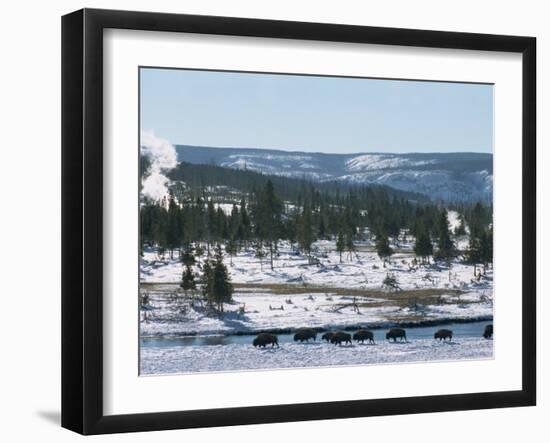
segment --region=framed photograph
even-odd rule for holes
[[[84,9],[62,17],[62,159],[63,163],[62,426],[83,434],[93,434],[523,406],[536,403],[536,229],[535,78],[536,42],[534,38],[235,18]]]

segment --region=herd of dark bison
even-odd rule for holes
[[[364,329],[360,329],[352,335],[348,333],[340,331],[336,332],[327,332],[322,335],[321,339],[329,343],[336,345],[343,345],[352,344],[352,340],[363,343],[367,341],[368,343],[375,344],[373,331]],[[277,335],[269,333],[259,333],[252,342],[254,347],[265,347],[270,344],[279,347],[278,339]],[[308,342],[311,338],[314,342],[317,337],[317,332],[309,328],[303,328],[296,331],[294,338],[294,342]],[[395,342],[399,339],[401,341],[407,341],[406,332],[403,328],[392,328],[386,334],[386,339]],[[434,333],[434,339],[441,341],[452,340],[453,335],[453,331],[448,329],[440,329]],[[493,335],[493,325],[490,324],[486,326],[482,335],[486,339],[490,339]]]

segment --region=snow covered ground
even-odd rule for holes
[[[444,343],[429,338],[412,340],[406,343],[379,341],[374,345],[368,345],[338,346],[317,342],[308,344],[290,343],[281,344],[280,348],[257,349],[250,344],[237,344],[202,346],[185,346],[141,347],[140,370],[141,375],[154,374],[167,374],[196,372],[309,367],[344,365],[357,365],[425,361],[461,360],[470,359],[487,359],[493,356],[492,341],[477,337],[463,337]]]
[[[493,311],[491,303],[482,299],[483,293],[475,292],[454,295],[446,294],[422,297],[423,303],[418,302],[418,298],[405,293],[390,294],[371,296],[363,295],[359,292],[348,295],[339,295],[344,292],[301,292],[281,294],[267,289],[250,287],[238,289],[234,295],[234,303],[226,305],[224,317],[220,318],[196,302],[192,308],[187,301],[170,299],[166,292],[149,291],[151,309],[141,315],[147,319],[141,321],[140,332],[142,337],[149,337],[246,333],[269,330],[291,330],[302,327],[313,327],[322,329],[341,328],[355,326],[373,327],[402,323],[420,323],[472,319],[491,319]],[[170,285],[158,285],[155,290],[170,289]],[[292,287],[285,290],[292,291]]]
[[[274,259],[274,270],[270,268],[268,259],[263,259],[263,264],[255,257],[252,249],[242,251],[235,257],[226,259],[233,283],[260,284],[294,284],[303,286],[330,287],[344,287],[350,289],[381,289],[383,281],[388,273],[393,274],[402,290],[430,288],[443,288],[451,290],[492,289],[492,270],[488,271],[487,275],[480,281],[474,280],[473,267],[456,260],[449,266],[445,264],[415,265],[412,242],[396,242],[391,246],[397,251],[385,267],[375,251],[371,241],[356,242],[357,252],[350,257],[344,252],[341,263],[333,241],[321,240],[314,244],[315,256],[319,261],[319,265],[309,265],[307,257],[293,250],[287,242],[280,242],[278,254]],[[156,251],[149,249],[144,252],[141,262],[140,277],[142,283],[180,283],[183,267],[175,251],[173,259],[158,257]],[[194,269],[199,272],[198,267]]]
[[[313,244],[316,264],[310,265],[306,256],[297,252],[286,242],[280,242],[272,270],[267,259],[261,264],[252,250],[243,250],[233,257],[224,256],[234,287],[233,302],[225,304],[223,317],[217,315],[190,294],[185,295],[179,286],[183,267],[176,253],[173,258],[160,257],[154,249],[145,250],[141,262],[141,295],[147,294],[149,301],[141,310],[140,335],[142,342],[140,349],[141,374],[156,374],[284,368],[492,358],[492,340],[481,339],[482,323],[469,323],[476,331],[456,336],[451,343],[438,342],[431,337],[438,324],[482,320],[490,323],[493,318],[493,299],[492,268],[483,276],[474,276],[473,266],[464,264],[458,258],[447,264],[442,263],[422,265],[415,260],[412,239],[402,237],[391,245],[396,252],[386,264],[376,255],[371,239],[356,243],[356,251],[351,257],[344,253],[341,261],[333,241],[322,240]],[[291,340],[292,332],[301,327],[312,327],[321,330],[332,330],[364,327],[375,328],[376,345],[333,346],[326,343],[297,344]],[[389,343],[383,340],[383,331],[394,324],[419,332],[417,325],[432,325],[428,335],[416,336],[406,343]],[[280,348],[256,349],[250,344],[257,331],[270,331],[279,334]],[[391,288],[383,283],[388,274],[396,279],[396,287]],[[199,263],[193,268],[198,277],[202,270]],[[456,224],[455,214],[449,214]],[[196,341],[192,346],[187,340]]]
[[[307,326],[325,329],[352,326],[371,326],[407,323],[420,323],[472,319],[491,319],[493,311],[492,270],[480,278],[474,278],[473,267],[456,260],[450,264],[415,265],[411,241],[402,241],[392,246],[398,251],[385,266],[374,251],[370,241],[358,242],[356,254],[349,258],[345,253],[342,264],[332,241],[323,240],[315,243],[315,256],[320,262],[316,265],[309,265],[306,257],[295,252],[288,243],[281,242],[273,271],[266,259],[262,266],[252,250],[241,252],[230,260],[225,257],[235,290],[232,304],[225,304],[225,315],[220,319],[197,302],[191,303],[190,297],[185,298],[179,287],[183,267],[176,254],[173,259],[160,259],[154,250],[146,250],[141,263],[141,294],[147,293],[150,299],[149,305],[143,309],[140,333],[142,337],[223,334],[242,332],[252,333],[261,330],[289,330]],[[395,277],[399,290],[391,289],[384,285],[384,280],[388,274]],[[194,269],[200,273],[198,264]]]

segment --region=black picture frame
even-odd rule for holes
[[[416,30],[207,16],[83,9],[64,16],[62,20],[62,426],[82,434],[97,434],[342,418],[525,406],[536,405],[536,38],[526,37]],[[109,28],[308,40],[509,52],[522,54],[523,78],[522,116],[523,200],[522,264],[522,390],[493,392],[299,404],[291,404],[107,416],[103,412],[102,272],[103,262],[103,166],[103,111],[103,31]]]

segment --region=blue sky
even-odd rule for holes
[[[141,129],[154,131],[156,135],[176,144],[228,147],[271,148],[292,151],[345,153],[368,152],[492,152],[493,126],[493,85],[452,83],[262,74],[147,68],[142,68],[140,85]]]

